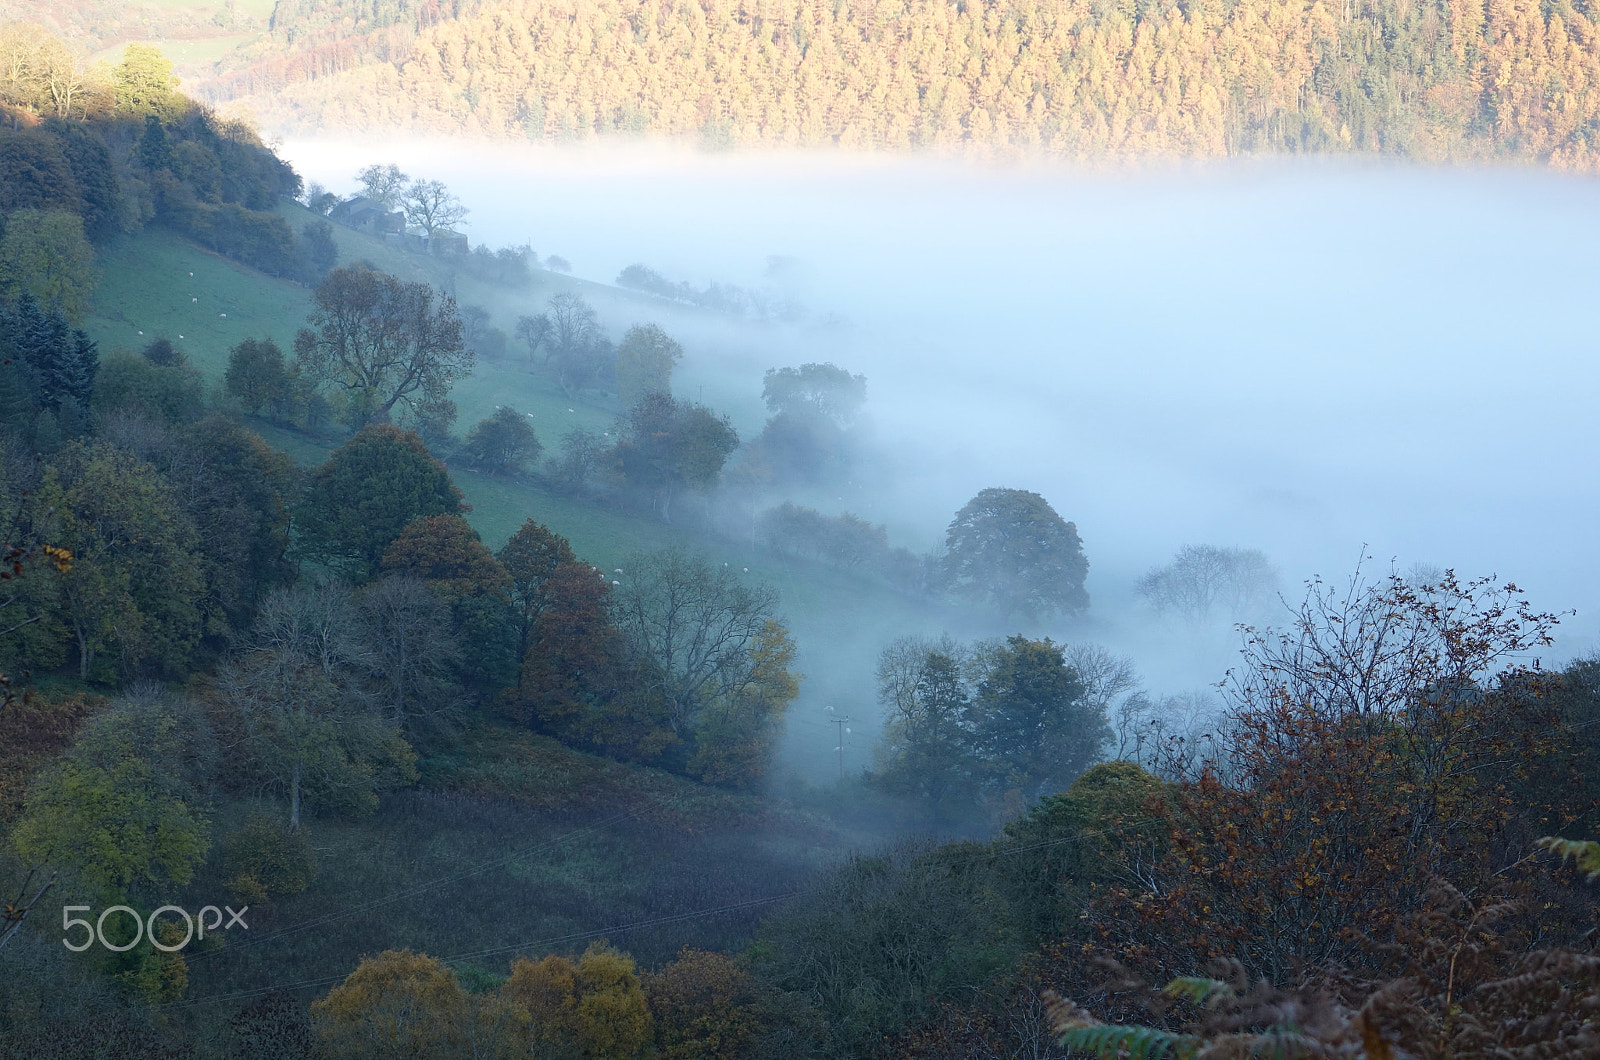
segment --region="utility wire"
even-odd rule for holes
[[[621,812],[597,822],[577,828],[496,859],[481,863],[467,870],[414,885],[359,905],[327,913],[297,924],[258,936],[252,936],[236,945],[200,952],[188,959],[191,965],[201,959],[219,954],[235,953],[253,946],[274,942],[309,929],[361,914],[391,903],[418,896],[436,888],[458,882],[507,865],[558,846],[573,838],[639,815],[640,809]]]
[[[486,948],[435,959],[446,965],[516,951],[528,951],[606,936],[617,935],[661,924],[681,922],[768,905],[821,893],[825,888],[815,887],[718,906],[659,916],[611,926],[509,945]],[[248,1000],[276,991],[288,991],[329,985],[343,981],[350,973],[345,973],[283,984],[275,984],[206,997],[165,1003],[164,1008],[183,1007]],[[993,860],[1006,855],[1044,848],[1120,831],[1158,820],[1154,815],[1100,829],[1086,830],[1067,836],[980,854],[969,855],[964,861],[966,865]]]

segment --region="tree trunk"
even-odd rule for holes
[[[81,680],[87,680],[91,661],[93,656],[93,652],[88,643],[87,631],[80,626],[75,626],[75,633],[79,648],[80,657],[79,674]]]
[[[301,763],[297,760],[294,764],[292,774],[290,796],[290,827],[291,831],[298,829],[300,822]]]

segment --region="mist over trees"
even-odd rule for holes
[[[1008,617],[1016,616],[1028,620],[1055,613],[1074,614],[1088,609],[1089,598],[1084,586],[1088,565],[1075,525],[1062,519],[1041,495],[1023,490],[989,487],[975,496],[955,516],[946,531],[943,571],[944,584],[952,595],[991,608]]]
[[[1544,667],[1559,616],[1535,610],[1516,586],[1433,568],[1314,582],[1281,626],[1246,626],[1239,664],[1213,692],[1172,693],[1171,657],[1196,638],[1163,623],[1251,619],[1278,595],[1277,572],[1258,550],[1188,545],[1139,583],[1145,609],[1105,587],[1089,615],[1088,562],[1078,530],[1038,492],[988,487],[955,513],[938,548],[919,556],[890,536],[939,530],[875,493],[865,377],[806,352],[762,378],[767,423],[746,442],[732,423],[756,407],[717,409],[673,395],[673,375],[704,339],[619,320],[615,298],[568,279],[459,312],[441,292],[327,254],[367,237],[315,220],[283,246],[266,216],[285,204],[248,179],[274,167],[173,93],[170,63],[133,47],[93,111],[94,85],[53,85],[49,38],[0,30],[0,199],[0,545],[0,993],[0,1056],[389,1057],[1014,1058],[1305,1044],[1305,1053],[1575,1055],[1592,1046],[1600,983],[1591,870],[1600,865],[1600,662]],[[227,349],[155,333],[103,354],[87,336],[109,319],[52,277],[54,247],[87,252],[158,206],[198,247],[260,235],[261,264],[321,287],[292,358],[263,333]],[[175,912],[232,901],[260,917],[260,934],[181,945]],[[516,329],[530,360],[454,389],[506,337],[494,324],[539,301]],[[353,27],[390,19],[397,50],[431,9],[336,2]],[[362,183],[393,206],[418,185],[394,166],[369,166]],[[827,33],[862,16],[840,9],[799,34],[814,64],[829,63]],[[513,280],[530,252],[471,256],[472,268]],[[467,265],[411,258],[426,274],[473,289]],[[913,11],[880,13],[861,68]],[[1148,633],[1152,688],[1118,648]],[[1023,46],[1028,15],[973,30]],[[1095,522],[1093,541],[1116,533],[1102,506],[1068,498]],[[481,420],[453,436],[456,399]],[[736,139],[723,114],[704,132],[710,142]],[[88,926],[109,946],[62,947]],[[1165,14],[1094,15],[1149,26]],[[473,105],[493,115],[492,77]],[[818,732],[838,756],[815,765]]]
[[[1158,614],[1169,614],[1199,625],[1215,618],[1234,621],[1248,619],[1273,601],[1279,586],[1278,573],[1260,550],[1204,545],[1184,545],[1170,564],[1152,570],[1138,581],[1135,590]]]
[[[1063,646],[1015,635],[1002,642],[962,645],[950,640],[913,636],[896,639],[880,655],[877,672],[878,697],[888,714],[872,782],[889,791],[925,799],[945,821],[960,807],[968,810],[975,799],[1015,792],[1025,803],[1045,793],[1064,789],[1099,758],[1111,732],[1104,705],[1104,689],[1097,698],[1067,661]]]
[[[837,479],[845,473],[856,454],[856,441],[852,432],[866,400],[866,378],[829,363],[812,363],[770,370],[764,375],[762,396],[770,415],[754,446],[759,458],[779,481],[815,483]]]

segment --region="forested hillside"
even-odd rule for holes
[[[278,18],[272,47],[198,88],[213,100],[244,99],[270,123],[308,132],[395,128],[553,141],[619,133],[694,137],[714,145],[838,145],[855,148],[1029,149],[1071,158],[1137,153],[1215,156],[1252,152],[1376,152],[1429,160],[1523,159],[1581,171],[1595,168],[1600,113],[1600,42],[1589,2],[1521,0],[1274,0],[951,2],[947,0],[754,0],[736,5],[720,0],[499,2],[441,22],[433,4],[390,18],[320,18],[318,9],[348,6],[293,0],[294,24],[324,27],[302,32]]]

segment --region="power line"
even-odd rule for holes
[[[821,893],[824,888],[815,887],[740,902],[654,917],[606,927],[503,946],[491,947],[435,959],[445,965],[516,951],[524,951],[621,934],[660,924],[681,922],[768,905]],[[350,972],[283,984],[275,984],[201,998],[190,999],[166,1003],[163,1008],[184,1007],[249,1000],[275,991],[286,991],[331,985],[347,978]],[[1085,830],[1072,835],[969,856],[964,861],[969,865],[1009,855],[1107,834],[1159,820],[1154,815],[1100,829]]]
[[[553,838],[544,840],[523,849],[454,874],[411,886],[404,889],[350,908],[334,911],[277,931],[258,936],[252,936],[237,945],[198,953],[188,960],[191,965],[200,959],[218,954],[234,953],[252,946],[270,943],[306,930],[363,913],[390,903],[414,897],[436,888],[467,879],[510,864],[539,852],[556,847],[577,836],[600,829],[625,819],[637,816],[640,811],[636,809],[621,812],[597,822],[574,829]]]

